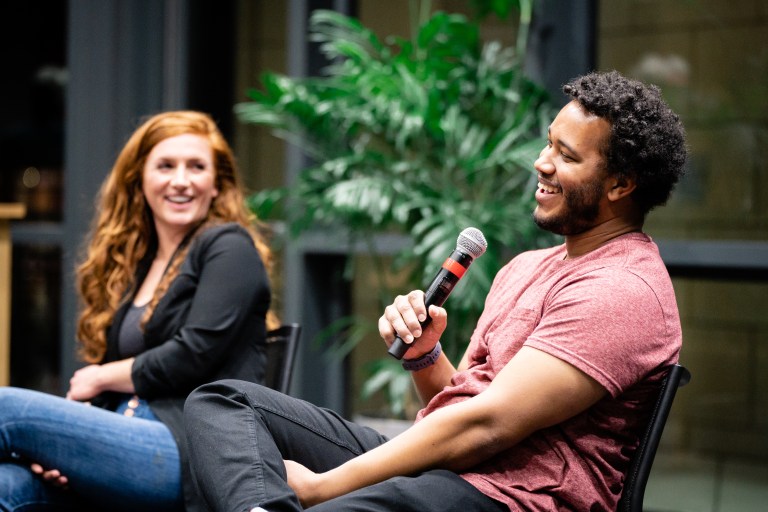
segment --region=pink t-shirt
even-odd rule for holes
[[[487,495],[508,505],[512,511],[614,511],[622,490],[625,473],[658,390],[658,383],[666,366],[677,361],[682,339],[678,310],[671,281],[656,246],[646,234],[631,233],[615,239],[587,255],[565,261],[565,246],[524,253],[513,259],[497,274],[470,343],[470,368],[455,375],[451,383],[419,413],[417,421],[430,412],[481,393],[523,345],[531,346],[572,364],[604,386],[609,395],[584,412],[556,426],[537,431],[522,442],[462,474],[463,478]]]

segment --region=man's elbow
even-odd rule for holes
[[[471,438],[473,465],[484,461],[512,447],[520,441],[524,437],[510,421],[502,415],[489,414],[478,418],[465,431]]]

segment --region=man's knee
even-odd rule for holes
[[[216,414],[228,408],[238,408],[250,405],[250,400],[245,396],[252,397],[258,396],[262,391],[267,389],[260,385],[245,381],[233,379],[225,379],[201,385],[190,393],[185,402],[184,413],[185,421],[194,422],[200,419],[215,419]]]

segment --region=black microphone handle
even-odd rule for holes
[[[424,322],[420,322],[422,330],[427,327],[432,320],[428,311],[430,305],[442,306],[454,287],[461,277],[442,267],[433,280],[425,295],[425,305],[427,309],[427,317]],[[388,349],[388,353],[397,359],[402,359],[410,345],[404,342],[400,336],[397,334],[392,344]],[[456,249],[448,259],[460,264],[466,270],[474,259],[470,256]]]

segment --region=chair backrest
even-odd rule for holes
[[[265,379],[265,385],[283,393],[288,394],[302,326],[296,323],[284,325],[268,332],[266,342],[267,363]]]
[[[642,512],[645,489],[658,446],[678,387],[684,386],[690,381],[691,377],[689,370],[679,364],[671,365],[661,385],[660,392],[651,414],[649,422],[642,436],[627,473],[622,494],[618,508],[618,512]]]

